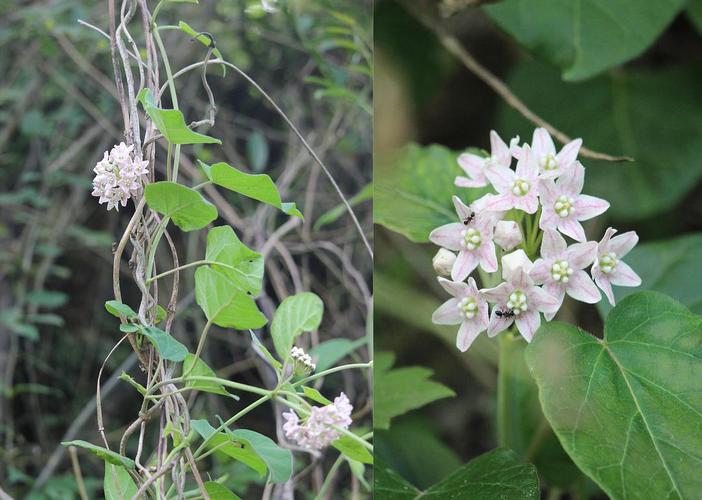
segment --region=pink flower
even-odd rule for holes
[[[299,416],[292,410],[282,414],[285,420],[283,427],[286,437],[296,442],[301,447],[316,453],[343,435],[337,428],[348,429],[352,422],[351,415],[353,408],[345,394],[341,393],[332,403],[322,407],[312,407],[310,414],[305,422],[301,424]]]
[[[548,180],[541,181],[540,192],[542,211],[539,226],[542,230],[557,229],[562,233],[580,242],[586,242],[585,233],[580,221],[588,220],[605,212],[611,206],[607,201],[591,196],[581,194],[584,182],[585,170],[581,163],[577,163],[556,181]]]
[[[458,158],[458,164],[466,173],[468,177],[457,176],[455,180],[455,185],[461,187],[482,187],[487,186],[488,182],[485,176],[485,171],[495,165],[497,165],[509,168],[512,159],[512,155],[510,149],[515,143],[519,141],[518,137],[511,139],[509,148],[507,145],[493,129],[490,133],[491,147],[491,156],[486,158],[470,153],[463,153]]]
[[[505,211],[515,207],[530,214],[536,213],[538,206],[538,169],[533,155],[529,146],[525,144],[522,149],[515,171],[503,166],[494,166],[484,172],[497,191],[497,195],[491,197],[485,204],[486,209],[496,211]]]
[[[534,130],[531,146],[535,160],[539,167],[542,179],[555,178],[570,170],[576,161],[579,150],[582,144],[582,139],[576,139],[566,144],[557,154],[552,138],[546,129],[542,128],[538,128]]]
[[[595,261],[591,271],[596,283],[606,295],[611,305],[616,305],[611,285],[634,287],[641,285],[641,279],[633,269],[621,260],[638,242],[638,237],[635,232],[631,231],[612,237],[617,231],[611,227],[606,230],[604,237],[598,244]]]
[[[485,331],[488,325],[488,303],[483,299],[478,290],[474,279],[470,277],[466,283],[449,281],[439,276],[438,280],[442,287],[453,297],[441,305],[432,315],[432,320],[435,324],[446,325],[453,325],[460,324],[456,344],[459,350],[466,351],[481,332]]]
[[[558,301],[539,287],[535,286],[533,281],[522,267],[517,267],[506,280],[495,288],[481,290],[482,294],[488,301],[497,304],[493,307],[488,328],[488,336],[493,337],[515,322],[520,333],[529,343],[532,339],[534,334],[540,325],[540,312],[555,314],[559,307]]]
[[[494,242],[498,244],[503,249],[507,251],[511,250],[521,243],[522,239],[522,235],[519,226],[515,221],[507,220],[502,220],[496,223],[494,234]]]
[[[541,250],[541,258],[536,261],[529,274],[532,279],[538,284],[543,284],[544,291],[557,299],[559,309],[566,293],[574,299],[587,303],[596,303],[601,300],[601,296],[597,288],[588,275],[583,269],[589,266],[595,258],[597,250],[597,242],[577,243],[568,247],[564,238],[557,232],[553,230],[547,230],[544,234]],[[550,321],[556,313],[545,313],[545,318]]]
[[[493,214],[486,212],[477,213],[463,203],[458,197],[454,196],[453,201],[460,222],[446,224],[432,231],[429,236],[430,241],[446,249],[459,252],[452,268],[451,273],[452,280],[457,282],[464,281],[479,264],[485,272],[495,272],[497,268],[497,261],[494,244],[492,240],[495,221]]]

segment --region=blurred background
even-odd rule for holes
[[[534,127],[453,56],[417,18],[432,19],[443,32],[456,38],[477,60],[500,79],[537,114],[571,137],[582,137],[585,146],[607,154],[634,156],[634,163],[616,163],[580,158],[587,170],[585,192],[611,201],[611,210],[585,226],[589,239],[599,240],[607,226],[639,232],[641,244],[625,259],[643,278],[642,288],[666,292],[698,313],[702,311],[702,249],[702,95],[702,2],[618,2],[616,9],[597,2],[582,2],[582,12],[574,13],[574,2],[504,0],[495,3],[472,0],[416,1],[379,0],[375,2],[375,189],[374,206],[376,262],[375,273],[375,359],[392,352],[397,367],[421,366],[433,371],[433,380],[454,391],[429,404],[419,401],[376,433],[376,455],[419,489],[434,484],[466,461],[499,445],[495,420],[498,354],[498,342],[482,335],[466,354],[454,347],[457,328],[432,325],[431,314],[448,297],[437,283],[431,260],[438,248],[426,241],[430,230],[453,219],[452,193],[468,201],[478,195],[453,186],[453,178],[462,173],[454,160],[466,148],[489,150],[489,130],[495,129],[506,140],[516,135],[530,143]],[[515,398],[509,404],[511,419],[499,441],[536,466],[547,498],[606,498],[572,465],[541,414],[536,389],[525,366],[521,341],[501,361],[515,366],[522,377],[513,381]],[[592,306],[567,300],[557,319],[573,322],[600,337],[609,304]],[[619,299],[635,289],[617,289]]]
[[[0,0],[0,355],[0,489],[17,498],[78,498],[66,451],[58,442],[77,438],[96,442],[95,391],[99,367],[121,334],[103,306],[111,297],[112,244],[131,216],[132,207],[108,213],[91,195],[92,169],[105,151],[123,139],[108,40],[79,20],[108,31],[107,2],[70,0],[18,1]],[[349,359],[368,359],[370,352],[366,321],[369,311],[372,264],[357,232],[330,183],[280,117],[249,84],[231,70],[223,77],[221,67],[209,66],[208,77],[218,108],[215,127],[207,133],[223,139],[223,147],[185,147],[181,169],[183,182],[192,185],[203,181],[194,157],[206,162],[225,161],[249,172],[270,174],[285,200],[295,201],[306,217],[304,225],[289,224],[281,213],[229,192],[204,189],[222,216],[216,223],[232,225],[243,242],[257,251],[266,246],[266,281],[259,305],[268,318],[286,295],[309,290],[319,295],[325,303],[324,321],[305,349],[325,347]],[[289,116],[334,175],[344,193],[353,203],[367,237],[371,239],[371,0],[260,1],[256,0],[203,1],[198,6],[175,2],[161,10],[159,23],[176,25],[183,19],[197,31],[212,32],[223,57],[252,76]],[[249,335],[218,329],[212,333],[202,358],[222,376],[257,385],[269,383],[271,374],[251,349]],[[109,439],[117,439],[140,410],[132,388],[117,379],[122,371],[142,377],[129,348],[122,346],[110,357],[102,377],[103,407]],[[194,301],[192,268],[181,275],[182,293],[173,335],[192,349],[205,320]],[[334,395],[343,390],[355,404],[355,421],[370,428],[370,390],[362,373],[329,376],[322,391]],[[228,485],[244,498],[260,498],[262,479],[240,464],[211,459],[212,477],[229,476]],[[177,79],[180,104],[188,122],[205,117],[207,100],[198,71]],[[163,33],[174,71],[205,58],[205,48],[177,29]],[[326,457],[297,465],[300,493],[318,490],[331,462]],[[343,466],[331,482],[334,498],[364,494],[363,473],[354,476]],[[103,463],[96,456],[80,453],[81,466],[91,498],[101,497]],[[203,258],[206,232],[175,233],[182,261]],[[235,409],[228,400],[200,393],[192,416],[230,415]],[[275,438],[277,426],[270,408],[264,406],[254,411],[243,425]],[[138,296],[125,260],[125,303]],[[162,169],[165,149],[159,149],[157,169]],[[266,329],[258,334],[270,346]]]

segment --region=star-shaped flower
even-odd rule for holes
[[[585,233],[580,221],[588,220],[605,212],[611,206],[607,201],[592,196],[581,194],[584,182],[585,168],[577,161],[576,164],[571,168],[556,181],[548,180],[543,180],[540,185],[540,194],[542,210],[539,226],[542,230],[555,229],[579,242],[586,242]]]
[[[534,281],[528,275],[524,268],[517,268],[508,276],[506,281],[494,288],[481,290],[484,297],[490,302],[495,304],[492,311],[488,328],[488,336],[492,337],[506,329],[514,322],[522,336],[529,342],[540,325],[540,312],[547,313],[555,313],[559,307],[558,301],[542,289],[534,285]]]
[[[601,295],[584,268],[588,267],[595,259],[597,248],[597,242],[577,243],[568,247],[564,238],[554,230],[547,230],[544,234],[541,249],[541,258],[536,260],[529,274],[532,279],[538,284],[543,284],[543,290],[556,299],[560,308],[566,293],[574,299],[587,303],[598,303],[601,299]],[[550,321],[556,313],[545,313],[545,318]]]
[[[432,320],[435,324],[446,325],[453,325],[460,324],[457,337],[456,344],[459,350],[466,351],[481,332],[485,331],[488,325],[488,304],[480,294],[474,280],[471,276],[466,283],[460,282],[455,282],[439,277],[438,280],[442,287],[453,297],[441,305],[432,315]]]
[[[568,142],[557,154],[553,140],[547,130],[543,128],[538,128],[534,130],[531,146],[532,151],[539,168],[541,176],[543,179],[555,178],[570,170],[576,161],[579,150],[582,144],[582,139],[576,139]]]
[[[509,147],[493,129],[490,133],[491,149],[491,156],[486,158],[468,152],[461,154],[458,158],[458,164],[466,173],[468,177],[457,176],[455,180],[455,185],[461,187],[483,187],[487,185],[488,181],[485,176],[485,171],[495,165],[497,165],[509,168],[512,158],[511,148],[519,141],[518,137],[512,139]]]
[[[641,285],[641,279],[631,267],[620,260],[638,243],[638,237],[635,231],[631,231],[612,237],[617,231],[610,227],[606,231],[604,236],[597,246],[596,258],[591,271],[596,283],[606,295],[611,305],[616,305],[611,285],[633,287]]]
[[[493,233],[495,222],[493,214],[485,211],[476,212],[461,201],[458,197],[454,195],[453,202],[460,222],[446,224],[432,231],[429,236],[430,241],[446,249],[459,252],[451,272],[451,278],[456,282],[464,281],[479,264],[484,271],[489,273],[497,271],[497,261],[493,239]]]
[[[498,193],[486,201],[485,205],[488,210],[499,211],[505,211],[515,207],[530,214],[536,213],[538,206],[538,168],[533,155],[529,146],[525,144],[522,148],[515,172],[507,167],[496,165],[486,170],[485,174],[495,188]]]

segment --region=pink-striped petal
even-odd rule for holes
[[[527,144],[523,146],[521,155],[516,166],[516,176],[520,178],[532,180],[537,178],[539,173],[538,158]]]
[[[432,323],[440,325],[450,325],[462,323],[463,318],[458,307],[458,299],[452,298],[442,304],[439,308],[435,310],[432,316]]]
[[[461,238],[462,240],[461,232],[464,228],[463,223],[449,223],[435,229],[430,233],[429,240],[433,243],[437,245],[450,250],[457,251],[461,249]]]
[[[452,199],[455,209],[459,219],[463,220],[471,216],[471,213],[475,212],[467,205],[461,201],[459,197],[454,195]]]
[[[504,282],[497,286],[497,287],[486,289],[481,290],[481,294],[485,300],[493,303],[502,304],[506,303],[508,298],[510,294],[513,290],[513,287],[508,283]]]
[[[550,312],[545,312],[544,316],[549,322],[553,319],[562,305],[565,295],[565,288],[559,283],[552,280],[543,286],[543,290],[552,297],[557,300],[558,304],[558,308],[554,311]]]
[[[542,205],[542,212],[539,221],[539,228],[545,231],[553,229],[553,230],[557,229],[560,218],[555,212],[551,205]]]
[[[610,273],[609,277],[611,283],[617,286],[636,287],[640,285],[642,281],[636,272],[626,263],[619,261],[616,265],[615,269]]]
[[[541,256],[547,259],[557,258],[567,249],[567,244],[564,238],[556,231],[552,229],[544,230],[544,233],[541,248]]]
[[[512,187],[515,177],[515,172],[508,168],[498,165],[491,165],[490,167],[485,169],[485,175],[499,193],[511,192]]]
[[[538,128],[534,130],[532,139],[531,148],[533,149],[535,156],[539,159],[548,154],[556,155],[555,146],[551,137],[547,130],[543,128]]]
[[[566,251],[566,259],[571,267],[575,269],[582,269],[593,263],[597,255],[597,242],[586,242],[584,243],[577,243],[570,246]]]
[[[498,266],[496,254],[496,251],[493,240],[482,241],[480,248],[478,249],[480,261],[480,266],[485,272],[490,273],[497,271]]]
[[[592,269],[592,275],[598,287],[603,291],[609,302],[613,306],[615,305],[615,301],[611,285],[607,275],[606,275],[600,271],[599,266],[595,265]]]
[[[535,311],[526,311],[516,317],[516,324],[519,331],[522,336],[527,342],[531,342],[535,333],[538,329],[541,321],[539,313]]]
[[[580,195],[575,199],[574,206],[574,216],[576,219],[581,221],[588,220],[601,214],[608,210],[610,204],[605,200],[588,195]]]
[[[586,303],[593,304],[598,302],[601,300],[601,296],[597,288],[585,271],[581,270],[576,270],[571,276],[566,289],[567,294],[576,300]]]
[[[558,230],[562,233],[572,238],[577,241],[582,242],[586,242],[586,236],[584,230],[582,226],[573,216],[570,216],[566,218],[561,218],[558,224]]]
[[[529,276],[533,279],[536,284],[542,284],[548,280],[549,280],[551,275],[550,272],[552,264],[552,258],[548,261],[544,259],[537,259],[532,267],[529,272]]]
[[[576,162],[574,166],[566,170],[561,176],[557,182],[557,185],[560,192],[568,196],[574,196],[580,194],[584,184],[585,170],[583,166],[580,162]]]
[[[437,277],[438,281],[442,288],[451,295],[455,297],[462,298],[471,295],[471,290],[469,285],[463,282],[457,282],[446,279],[442,277]]]
[[[469,277],[466,283],[467,290],[467,294],[468,294],[473,297],[478,297],[479,295],[479,291],[475,280],[473,277]]]
[[[498,307],[494,307],[492,311],[487,331],[488,337],[493,337],[505,330],[514,322],[514,317],[510,317],[508,318],[504,316],[498,317],[495,313]]]
[[[477,155],[470,153],[464,153],[459,155],[457,161],[460,166],[471,179],[484,179],[484,173],[483,171],[486,159]]]
[[[624,256],[638,243],[639,239],[635,231],[631,231],[612,237],[609,244],[609,250],[615,253],[619,258]]]
[[[505,166],[509,166],[511,159],[511,155],[510,150],[508,146],[494,130],[491,130],[490,133],[491,151],[491,155],[497,159],[500,164]]]
[[[489,318],[488,303],[483,300],[478,300],[478,313],[477,317],[480,322],[486,329],[489,324]]]
[[[479,179],[469,179],[468,177],[458,176],[454,180],[455,185],[459,187],[472,188],[477,188],[487,186],[488,182],[486,178],[483,176]]]
[[[514,196],[514,207],[523,211],[529,214],[534,214],[538,209],[539,204],[538,197],[535,192],[522,196]]]
[[[514,196],[510,193],[505,193],[503,194],[499,194],[492,197],[485,202],[485,209],[489,211],[505,211],[509,210],[514,207]]]
[[[609,251],[609,244],[612,237],[617,231],[616,229],[609,227],[606,231],[603,237],[598,244],[598,253],[607,252]]]
[[[477,266],[479,261],[477,256],[474,252],[467,250],[461,250],[457,257],[451,272],[451,278],[455,281],[459,282],[464,281]]]
[[[465,352],[471,346],[474,341],[485,328],[485,327],[476,321],[473,320],[469,321],[464,321],[461,325],[457,334],[456,345],[461,352]]]
[[[582,145],[582,139],[578,138],[571,141],[564,146],[556,156],[556,161],[560,168],[565,171],[570,168],[577,158],[579,150]]]
[[[560,307],[562,303],[562,298],[560,301],[555,297],[543,289],[538,287],[532,287],[528,293],[528,301],[530,309],[534,309],[543,312],[556,312]]]
[[[560,194],[558,188],[553,180],[542,180],[539,184],[539,196],[540,196],[542,205],[547,206],[553,206],[553,205]]]

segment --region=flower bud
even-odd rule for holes
[[[497,223],[494,232],[494,242],[507,251],[509,251],[516,247],[522,240],[522,235],[518,224],[514,221],[505,220]]]
[[[525,252],[521,249],[515,251],[502,257],[502,268],[503,279],[508,280],[517,269],[522,268],[525,273],[528,273],[531,269],[533,264],[529,259]]]
[[[456,259],[456,255],[452,252],[446,249],[441,248],[432,259],[433,267],[437,274],[441,276],[446,277],[450,276],[454,263]]]

